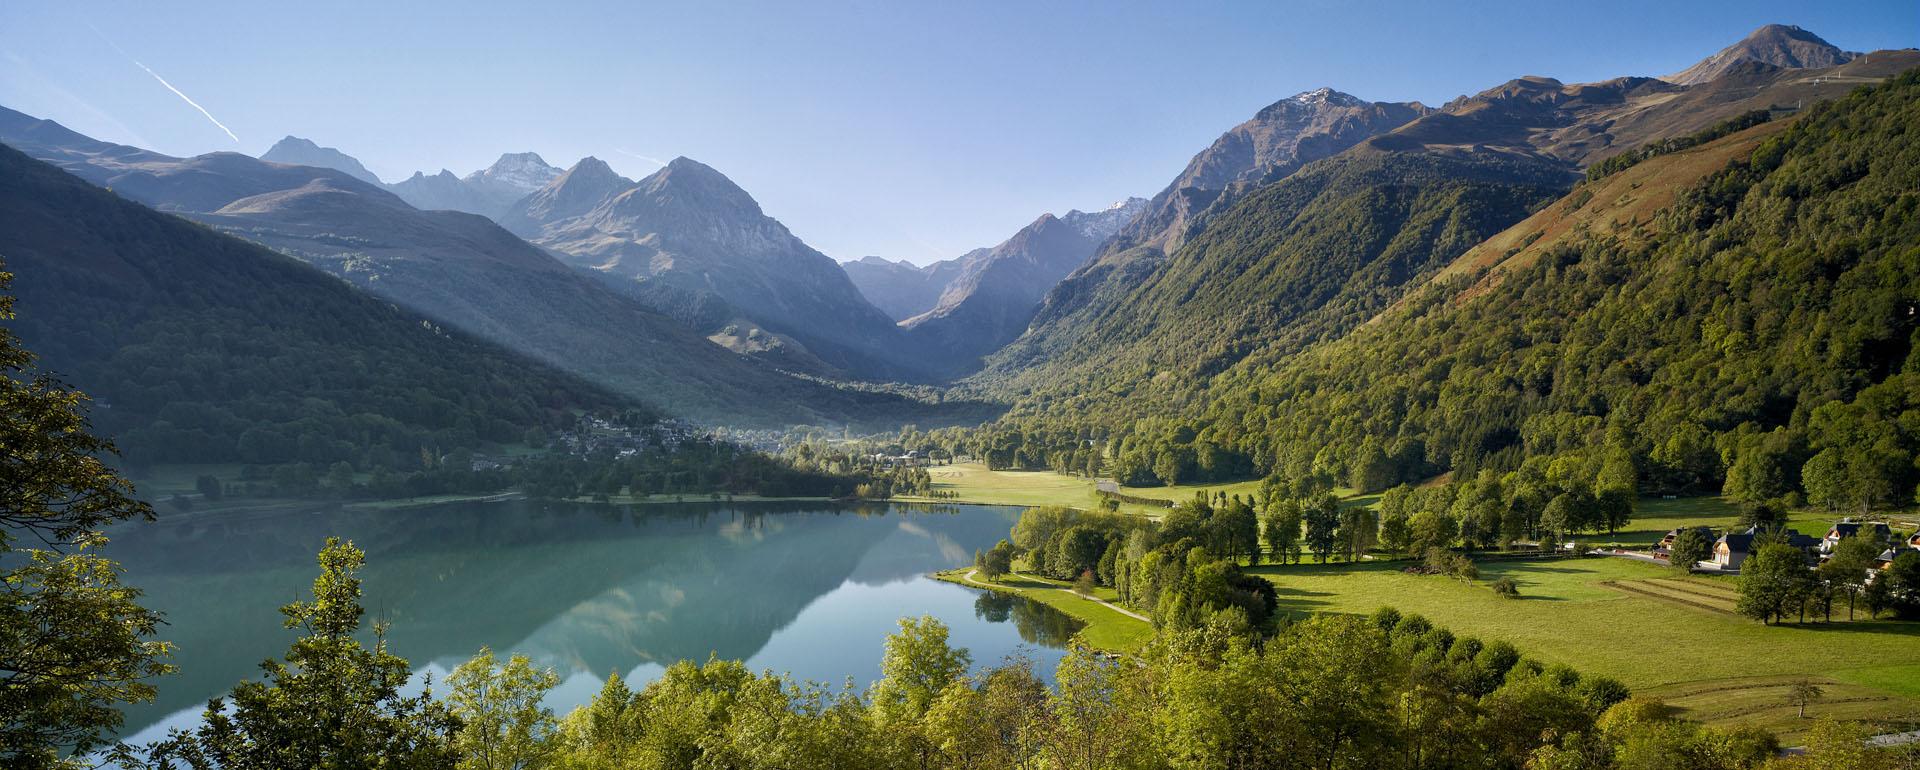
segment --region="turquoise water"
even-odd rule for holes
[[[179,672],[160,681],[159,701],[128,709],[124,737],[138,744],[159,737],[169,728],[194,724],[205,701],[258,672],[259,661],[282,655],[295,634],[281,627],[278,607],[305,596],[317,571],[314,556],[330,534],[350,539],[367,552],[364,585],[368,620],[387,620],[391,649],[437,679],[485,645],[501,653],[522,653],[562,675],[548,702],[561,714],[591,697],[610,671],[644,683],[678,659],[743,658],[753,667],[838,685],[851,677],[859,687],[877,678],[884,637],[904,617],[931,613],[951,626],[953,645],[969,648],[977,665],[1022,654],[1049,677],[1076,622],[1049,607],[930,580],[924,573],[970,563],[973,553],[1005,537],[1019,509],[987,506],[837,508],[819,503],[702,504],[625,506],[511,502],[451,504],[395,511],[314,510],[238,512],[171,517],[115,530],[109,552],[127,567],[126,580],[147,591],[145,602],[168,616],[161,638],[174,643]]]

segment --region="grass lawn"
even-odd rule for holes
[[[1048,471],[994,471],[977,462],[929,467],[936,490],[957,494],[956,498],[933,499],[932,502],[956,502],[1027,506],[1057,505],[1088,509],[1096,505],[1093,480],[1085,477],[1064,475]],[[1210,495],[1220,492],[1252,498],[1258,492],[1261,482],[1254,480],[1215,484],[1180,485],[1171,487],[1121,487],[1122,494],[1182,502],[1202,491]],[[1121,507],[1121,511],[1157,517],[1166,511],[1162,507],[1125,503]],[[916,501],[920,498],[901,497],[896,499]]]
[[[1458,634],[1510,641],[1534,658],[1620,678],[1638,691],[1673,697],[1695,717],[1711,722],[1753,722],[1792,736],[1805,727],[1766,701],[1789,681],[1806,675],[1828,687],[1830,697],[1809,711],[1817,715],[1830,705],[1840,717],[1896,721],[1920,719],[1920,623],[1883,621],[1767,627],[1730,613],[1732,589],[1725,579],[1676,578],[1670,570],[1626,559],[1597,558],[1554,561],[1481,562],[1482,581],[1470,586],[1442,577],[1404,574],[1391,564],[1264,566],[1250,569],[1277,584],[1282,612],[1370,613],[1384,605],[1423,615]],[[1484,586],[1503,576],[1518,581],[1522,599],[1501,599]]]
[[[936,490],[954,493],[956,498],[934,498],[932,502],[958,502],[1024,506],[1060,505],[1085,509],[1095,506],[1094,487],[1091,479],[1045,471],[1005,471],[987,470],[983,464],[969,463],[928,467]],[[918,498],[901,497],[902,501]]]
[[[1119,652],[1135,651],[1152,638],[1154,631],[1149,623],[1128,616],[1067,590],[1069,584],[1026,576],[1005,576],[999,581],[989,582],[982,578],[975,582],[965,579],[971,568],[962,568],[934,574],[935,578],[973,588],[987,588],[1014,594],[1045,604],[1074,618],[1084,625],[1079,633],[1082,640],[1095,649]],[[1111,588],[1099,588],[1094,595],[1108,602],[1117,598]]]
[[[1213,484],[1183,484],[1172,486],[1135,487],[1121,486],[1121,492],[1127,495],[1168,500],[1178,503],[1190,500],[1198,493],[1204,493],[1211,497],[1222,491],[1231,496],[1236,494],[1249,499],[1257,497],[1263,482],[1259,479],[1254,480]]]

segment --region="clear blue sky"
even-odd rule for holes
[[[1369,99],[1443,101],[1529,73],[1576,81],[1677,71],[1767,22],[1799,24],[1852,51],[1920,45],[1920,3],[1745,0],[1724,3],[1656,2],[1180,2],[557,2],[446,0],[290,2],[9,0],[0,3],[0,103],[104,139],[185,155],[225,149],[259,154],[284,134],[303,136],[355,155],[385,180],[446,167],[464,175],[507,151],[534,150],[561,167],[591,153],[632,177],[651,173],[653,160],[686,155],[720,168],[805,240],[838,259],[874,254],[925,262],[999,241],[1042,212],[1098,207],[1128,195],[1151,196],[1215,136],[1274,100],[1325,84]],[[137,58],[236,134],[237,142],[133,63]]]

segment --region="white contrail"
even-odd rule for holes
[[[129,57],[130,60],[153,77],[165,87],[197,110],[211,122],[228,135],[237,145],[240,141],[237,136],[202,106],[197,103],[150,68],[140,62]]]
[[[169,90],[198,111],[231,138],[237,145],[240,141],[234,133],[197,103],[154,71],[135,58],[106,35],[90,21],[82,19],[84,23],[105,43],[154,78]]]
[[[615,148],[615,152],[630,157],[645,161],[654,165],[665,167],[667,163],[656,158],[632,152],[628,150]]]

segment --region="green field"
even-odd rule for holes
[[[1097,505],[1093,480],[1085,477],[1065,475],[1048,471],[1003,471],[989,470],[979,463],[958,463],[929,468],[936,490],[952,493],[957,496],[936,501],[1026,506],[1056,505],[1087,509]],[[1200,485],[1181,485],[1170,487],[1121,487],[1122,494],[1182,502],[1201,492],[1211,495],[1218,492],[1252,497],[1258,492],[1261,482],[1256,480]],[[1121,506],[1122,511],[1157,517],[1166,510],[1161,507],[1126,503]],[[914,500],[919,498],[902,497],[897,499]]]
[[[1543,562],[1481,562],[1482,581],[1470,586],[1445,577],[1405,574],[1390,564],[1264,566],[1251,569],[1277,585],[1282,613],[1338,612],[1364,614],[1385,606],[1423,615],[1458,634],[1511,641],[1532,657],[1618,678],[1640,691],[1672,699],[1702,721],[1757,723],[1791,736],[1802,728],[1789,709],[1767,700],[1800,675],[1821,681],[1830,694],[1809,713],[1888,721],[1920,720],[1920,623],[1885,621],[1846,622],[1843,602],[1833,624],[1766,626],[1731,614],[1733,589],[1726,578],[1676,577],[1671,570],[1625,559],[1591,558]],[[1485,587],[1485,582],[1508,576],[1519,582],[1522,599],[1502,599]]]

